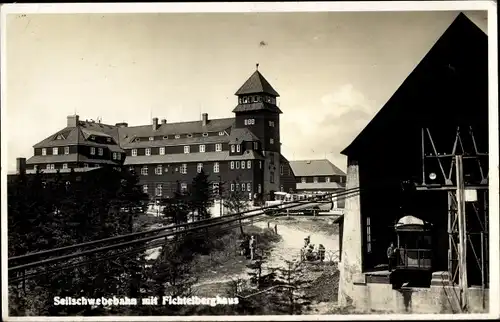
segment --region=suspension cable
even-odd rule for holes
[[[127,239],[144,236],[167,230],[174,230],[181,227],[197,226],[201,224],[219,221],[221,217],[215,217],[193,222],[180,224],[172,226],[156,228],[151,230],[121,235],[97,240],[82,243],[74,245],[65,246],[53,249],[30,253],[9,258],[8,261],[11,262],[23,260],[34,257],[47,256],[54,253],[72,250],[88,246],[115,241],[123,239]],[[308,198],[306,200],[312,199],[316,201],[320,201],[323,198],[330,196],[341,196],[359,191],[359,188],[355,188],[336,193],[330,193]],[[254,209],[247,210],[223,216],[224,218],[228,218],[242,215],[257,211],[274,210],[277,205],[271,205],[269,206],[261,207]],[[295,204],[294,206],[302,205],[306,203],[302,201],[292,201],[280,204],[280,208],[284,210],[283,205]]]

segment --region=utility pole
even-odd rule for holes
[[[455,156],[457,189],[456,193],[457,207],[458,223],[459,243],[458,247],[459,255],[459,274],[460,302],[462,311],[466,312],[468,308],[468,299],[467,262],[466,253],[467,249],[466,238],[466,228],[465,205],[465,187],[463,173],[463,159],[462,155]]]

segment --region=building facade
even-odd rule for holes
[[[166,119],[153,118],[151,125],[129,126],[126,122],[109,125],[93,121],[81,121],[78,115],[68,117],[67,126],[34,146],[34,156],[27,160],[27,169],[55,170],[60,169],[97,167],[104,164],[119,166],[123,165],[138,173],[143,190],[150,195],[152,199],[170,197],[176,189],[187,190],[196,175],[202,171],[207,174],[214,190],[226,193],[230,191],[241,190],[248,193],[248,199],[252,201],[261,201],[273,198],[273,193],[289,187],[293,174],[290,170],[287,160],[281,154],[280,119],[282,112],[276,103],[279,95],[257,69],[235,94],[237,99],[233,118],[210,119],[207,113],[202,114],[202,119],[198,121],[168,123]],[[285,178],[284,185],[281,178]]]

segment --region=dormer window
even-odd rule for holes
[[[236,152],[240,152],[241,147],[238,143],[238,145],[236,145]]]
[[[91,140],[95,140],[95,136],[93,135],[91,135],[90,138]]]
[[[243,101],[241,97],[240,97],[238,101],[240,105],[241,104],[242,104]]]
[[[149,137],[149,141],[153,141],[154,139],[154,137]]]
[[[262,97],[260,96],[257,97],[258,101],[258,102],[262,102]]]
[[[175,137],[175,139],[179,139],[180,137],[180,135],[176,134]]]
[[[234,153],[235,151],[235,146],[233,145],[231,145],[231,153]]]
[[[111,143],[111,138],[108,137],[106,140],[108,143]]]
[[[253,148],[254,150],[258,150],[258,142],[253,142]]]
[[[204,137],[208,137],[208,133],[203,133],[202,136]]]
[[[244,97],[243,99],[243,103],[248,103],[248,101],[247,97]]]
[[[222,130],[220,133],[219,131],[219,136],[224,136],[225,134],[224,130],[223,132]]]
[[[140,140],[141,139],[137,138],[133,141],[138,142],[140,142]]]
[[[253,96],[253,102],[257,102],[258,100],[257,96]]]
[[[192,138],[194,136],[191,134],[187,134],[188,139],[189,138]]]
[[[168,136],[163,136],[163,139],[166,140],[168,139]]]
[[[63,138],[62,134],[58,134],[60,135],[57,135],[56,140],[64,140],[64,136]]]

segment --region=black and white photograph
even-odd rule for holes
[[[2,274],[2,319],[8,321],[56,321],[310,320],[499,318],[499,196],[497,6],[495,1],[352,2],[36,4],[6,4],[1,6]]]

